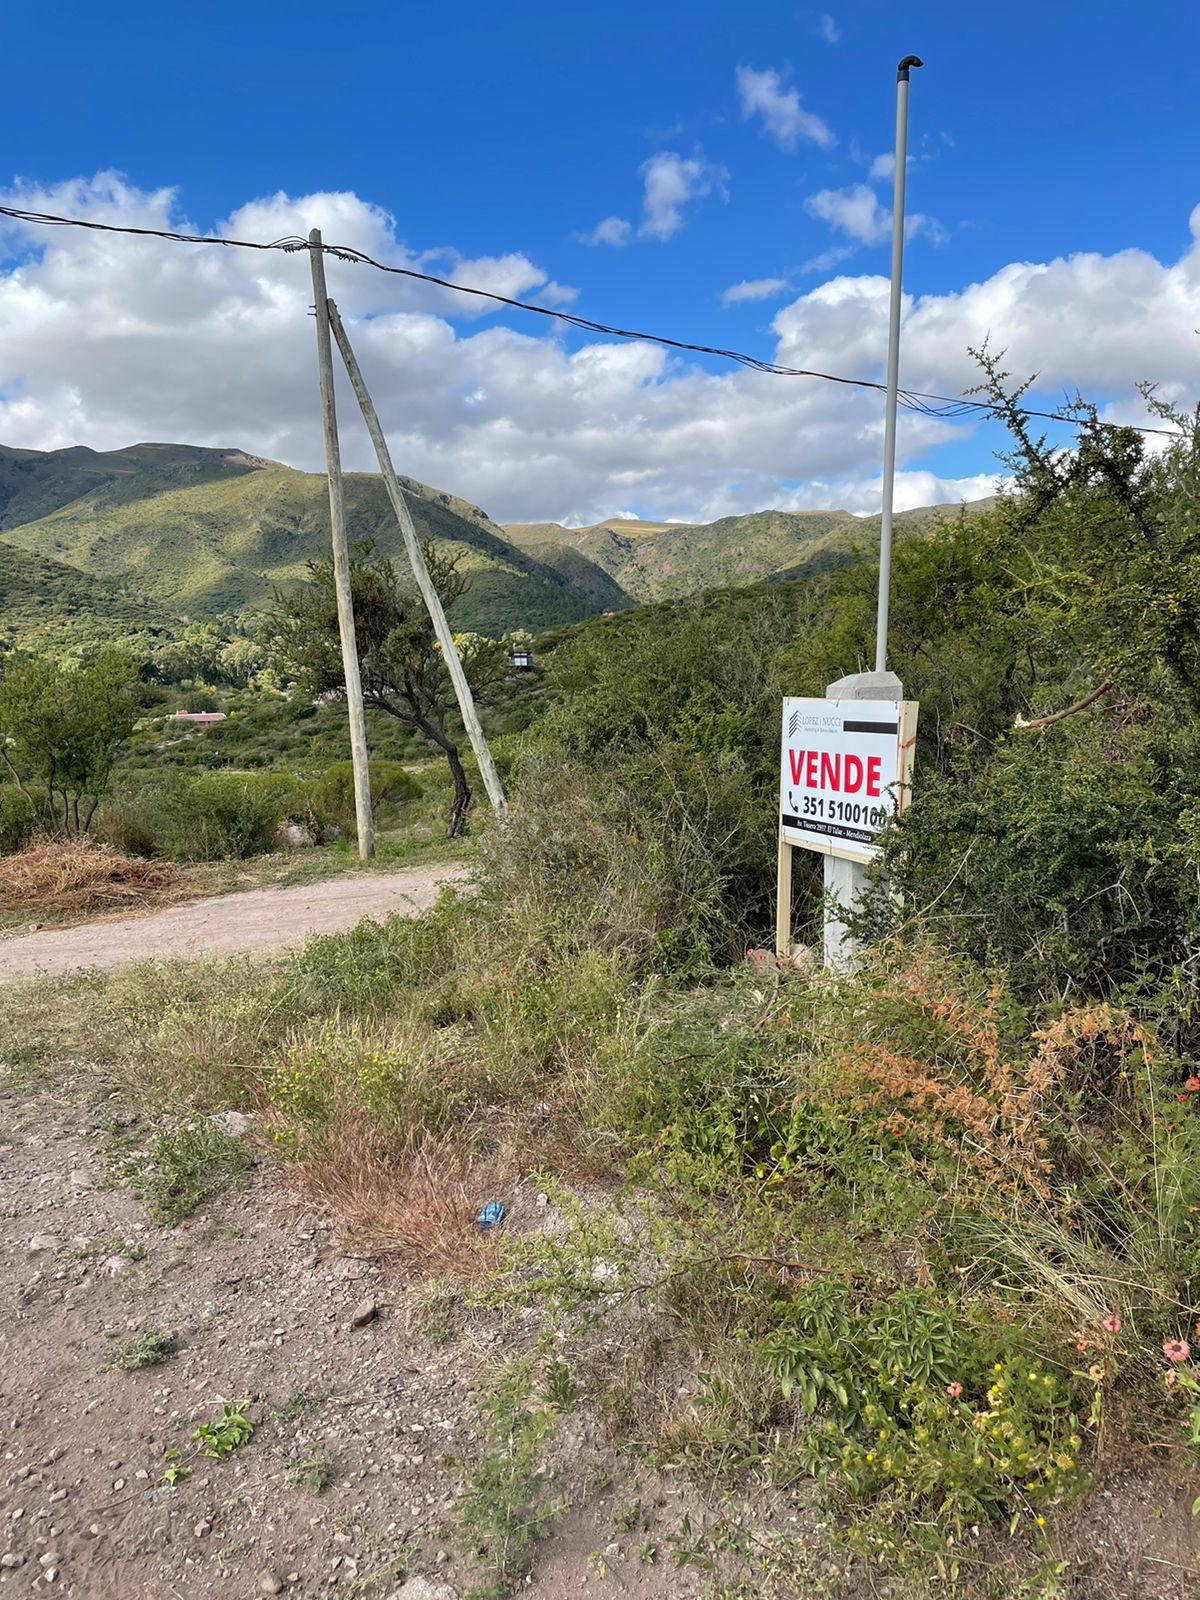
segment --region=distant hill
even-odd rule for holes
[[[307,560],[325,557],[330,546],[326,479],[237,451],[175,445],[140,445],[116,452],[0,450],[0,543],[133,589],[177,615],[203,616],[241,611],[267,602],[273,586],[304,580]],[[579,588],[569,576],[515,547],[482,511],[451,495],[404,479],[419,534],[458,550],[472,581],[452,620],[457,628],[498,634],[517,625],[535,630],[605,610],[608,600],[587,598],[588,585],[607,595],[605,576],[578,564]],[[403,560],[403,545],[381,481],[376,475],[346,475],[347,520],[352,538],[370,537],[388,554]]]
[[[64,657],[101,645],[116,644],[147,652],[179,630],[167,610],[116,583],[91,577],[71,567],[0,543],[0,651],[17,646]]]
[[[785,512],[769,510],[724,518],[708,524],[684,524],[611,519],[589,527],[572,530],[555,523],[509,524],[503,529],[512,542],[546,564],[568,572],[570,560],[590,562],[625,598],[625,604],[648,603],[703,591],[801,577],[856,559],[859,552],[869,552],[878,537],[879,518],[861,519],[841,510]],[[896,529],[915,533],[962,509],[957,504],[916,509],[896,516]],[[611,602],[602,609],[619,609]]]
[[[238,450],[171,444],[142,444],[109,453],[77,447],[47,452],[0,447],[0,640],[62,650],[111,638],[175,631],[186,620],[237,614],[266,605],[274,588],[302,582],[308,560],[325,558],[330,546],[325,476],[301,472]],[[858,519],[843,511],[763,511],[698,525],[615,519],[577,530],[546,522],[498,527],[478,508],[448,493],[403,479],[420,536],[457,550],[471,582],[452,619],[455,628],[498,635],[518,626],[537,633],[595,615],[705,591],[799,578],[852,560],[876,542],[878,519]],[[380,479],[377,475],[346,475],[347,520],[352,538],[368,538],[404,566],[403,545]],[[942,505],[904,513],[897,526],[915,533],[961,508]]]

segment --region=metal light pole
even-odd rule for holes
[[[875,666],[876,673],[886,671],[893,531],[893,513],[903,252],[908,98],[910,69],[925,64],[916,55],[908,55],[898,64],[892,249],[884,454]]]

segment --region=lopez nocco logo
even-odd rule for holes
[[[901,763],[900,733],[904,707],[892,701],[787,700],[784,707],[781,771],[781,827],[784,840],[818,850],[868,858],[876,852],[874,837],[896,810]]]

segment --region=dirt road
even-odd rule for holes
[[[226,955],[299,945],[310,935],[347,929],[366,917],[382,920],[391,914],[414,915],[434,902],[442,884],[462,878],[466,869],[455,863],[434,863],[388,873],[363,873],[290,888],[272,888],[222,895],[147,915],[107,920],[0,940],[0,978],[42,972],[53,975],[89,968],[107,969],[158,956]]]

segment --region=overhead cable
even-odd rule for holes
[[[732,362],[751,370],[772,376],[804,378],[882,393],[887,389],[882,382],[771,362],[740,351],[602,323],[558,308],[541,305],[401,266],[382,262],[350,246],[321,244],[324,253],[337,259],[550,319],[580,330]],[[0,206],[0,215],[29,225],[75,228],[97,232],[159,239],[174,243],[260,251],[296,252],[313,248],[307,239],[293,235],[267,242],[110,223]],[[953,397],[901,388],[898,402],[906,409],[940,420],[959,420],[973,415],[1004,416],[1002,405],[964,395]],[[1076,425],[1080,418],[1068,412],[1041,411],[1021,406],[1022,416]],[[1138,433],[1178,437],[1178,430],[1133,424],[1096,421],[1103,428],[1125,428]]]

